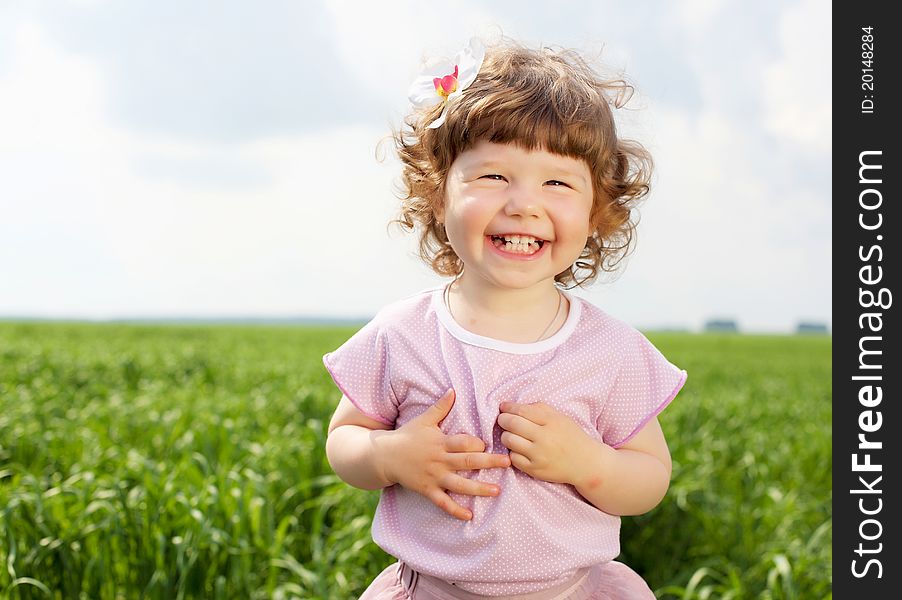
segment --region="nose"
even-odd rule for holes
[[[539,217],[542,211],[541,202],[536,192],[523,185],[511,185],[508,191],[509,195],[505,207],[505,212],[506,216]]]

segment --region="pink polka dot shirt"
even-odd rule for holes
[[[337,350],[324,356],[324,364],[345,396],[366,415],[397,428],[422,413],[452,387],[456,390],[456,402],[439,427],[447,434],[465,433],[482,438],[489,453],[507,453],[497,421],[500,402],[544,402],[575,420],[590,436],[616,448],[624,444],[669,404],[686,381],[686,372],[674,366],[638,331],[583,300],[567,293],[571,308],[563,326],[553,336],[535,343],[513,343],[477,335],[460,327],[446,308],[440,286],[389,305]],[[421,495],[397,485],[383,489],[372,525],[372,538],[383,550],[409,564],[414,570],[450,581],[466,592],[491,596],[533,593],[570,579],[579,569],[611,560],[619,554],[619,518],[601,511],[583,498],[572,485],[544,482],[512,468],[459,472],[464,476],[499,485],[502,491],[498,497],[480,497],[451,493],[453,499],[473,513],[471,521],[461,521],[443,512]]]

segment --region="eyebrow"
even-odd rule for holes
[[[492,169],[497,168],[501,169],[507,166],[503,163],[491,158],[475,161],[467,167],[470,169]],[[589,183],[585,176],[570,168],[566,167],[554,167],[547,170],[556,171],[566,175],[572,176],[573,178],[577,179],[585,185]]]
[[[484,159],[482,160],[476,160],[469,164],[467,168],[476,169],[486,169],[499,168],[505,166],[501,163],[493,159]]]
[[[588,185],[588,181],[585,176],[577,172],[567,168],[562,168],[561,171],[566,175],[572,176],[580,181],[585,185]]]

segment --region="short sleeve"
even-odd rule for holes
[[[336,350],[323,356],[324,365],[338,388],[361,412],[374,419],[389,425],[394,425],[398,414],[398,402],[391,387],[389,352],[387,335],[375,318],[356,333]]]
[[[687,373],[670,363],[652,343],[640,331],[632,330],[624,349],[620,368],[598,421],[598,428],[604,442],[615,448],[627,442],[666,407],[675,397],[686,381]]]

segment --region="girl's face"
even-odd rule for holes
[[[590,170],[584,161],[539,150],[529,151],[514,145],[481,141],[457,157],[449,170],[445,187],[444,205],[438,216],[443,222],[451,245],[464,264],[466,277],[477,275],[480,281],[496,287],[522,289],[539,284],[552,284],[554,276],[570,267],[578,257],[592,231],[590,216],[593,204],[593,190]]]

